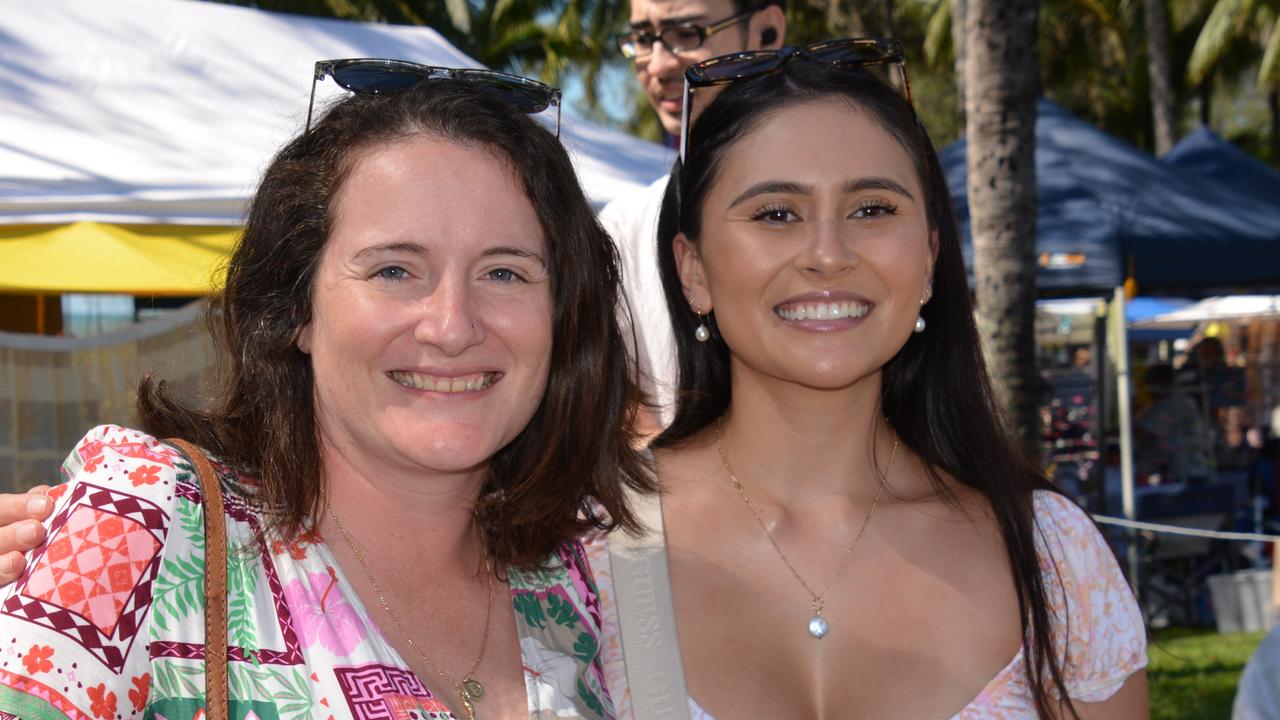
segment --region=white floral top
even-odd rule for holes
[[[47,543],[29,553],[26,575],[0,593],[0,720],[155,718],[161,720],[204,718],[204,528],[200,488],[191,466],[178,451],[138,431],[105,425],[93,430],[78,444],[63,467],[69,482],[54,488],[55,510],[47,524]],[[320,537],[311,535],[269,544],[257,540],[258,515],[235,494],[235,476],[222,467],[228,534],[229,656],[230,712],[236,720],[441,719],[453,717],[385,640]],[[530,718],[614,718],[599,656],[599,608],[582,547],[568,546],[541,572],[509,572],[512,600],[521,641]]]
[[[1105,540],[1084,512],[1069,500],[1055,493],[1037,490],[1034,497],[1038,555],[1049,603],[1055,643],[1063,663],[1065,684],[1072,699],[1081,702],[1101,702],[1112,696],[1129,676],[1146,666],[1146,634],[1139,608]],[[628,720],[633,717],[624,659],[620,645],[606,537],[596,537],[587,543],[588,558],[599,585],[599,594],[603,609],[605,678],[614,695],[619,719]],[[1019,720],[1036,717],[1023,663],[1022,650],[951,720]],[[688,702],[693,720],[715,720],[691,697]]]

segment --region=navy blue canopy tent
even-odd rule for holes
[[[1206,180],[1215,182],[1280,208],[1280,172],[1221,138],[1208,127],[1202,126],[1181,140],[1161,159],[1166,163]]]
[[[1058,296],[1103,294],[1123,283],[1130,265],[1142,293],[1197,295],[1231,288],[1280,288],[1280,207],[1165,163],[1079,119],[1049,100],[1039,102],[1036,135],[1038,288],[1041,294]],[[966,178],[966,142],[962,139],[944,149],[940,155],[960,224],[967,261],[972,265]]]

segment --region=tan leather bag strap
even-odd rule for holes
[[[227,559],[226,526],[222,494],[219,479],[205,453],[193,444],[179,439],[169,439],[168,443],[181,449],[194,465],[202,490],[206,540],[205,573],[205,603],[206,607],[205,632],[206,720],[228,720],[228,666]]]
[[[635,720],[686,720],[691,717],[678,639],[668,568],[660,494],[642,495],[629,491],[628,501],[647,532],[636,538],[617,530],[609,536],[608,545],[621,640],[631,701]]]

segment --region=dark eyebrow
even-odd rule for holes
[[[659,26],[664,28],[697,22],[706,19],[704,14],[691,15],[665,18],[659,22]],[[638,30],[651,29],[655,26],[648,19],[640,22],[632,22],[628,25],[632,31]]]
[[[729,204],[730,209],[758,195],[774,193],[806,195],[812,194],[812,187],[798,182],[771,180],[752,185]],[[892,179],[885,177],[869,177],[849,180],[841,185],[841,193],[850,194],[867,190],[884,190],[901,195],[913,201],[914,197],[903,185]]]
[[[415,243],[405,242],[392,242],[366,247],[357,252],[353,259],[362,257],[366,255],[378,253],[407,253],[421,255],[427,254],[428,250],[423,246]]]
[[[664,28],[698,22],[705,21],[705,14],[690,15],[664,18],[659,24]]]
[[[755,196],[772,193],[807,194],[812,194],[812,187],[797,182],[770,180],[751,186],[730,203],[729,208],[732,208]]]
[[[869,177],[846,181],[841,187],[842,192],[849,194],[867,190],[884,190],[902,195],[908,199],[914,201],[914,197],[903,185],[892,179],[885,177]]]
[[[540,255],[520,248],[508,246],[501,246],[487,249],[481,254],[485,257],[507,255],[513,255],[517,257],[529,259],[536,261],[545,268],[546,264],[545,260]]]

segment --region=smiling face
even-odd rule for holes
[[[923,186],[908,152],[867,113],[840,99],[819,99],[785,107],[766,116],[726,151],[720,170],[701,208],[701,236],[696,244],[677,234],[674,249],[685,294],[701,312],[714,308],[717,326],[732,354],[732,374],[754,373],[819,389],[843,388],[878,373],[906,342],[929,288],[936,241],[929,227]]]
[[[723,29],[707,37],[699,48],[674,55],[660,43],[655,43],[651,54],[636,59],[634,66],[638,83],[667,133],[678,136],[680,132],[684,70],[691,64],[724,54],[759,48],[762,30],[766,25],[774,29],[772,47],[780,43],[783,23],[781,11],[774,5],[732,26]],[[657,32],[680,23],[693,23],[704,27],[729,18],[738,12],[732,0],[631,0],[630,29]]]
[[[540,222],[514,171],[494,154],[429,135],[418,135],[360,152],[335,199],[333,228],[318,265],[313,294],[313,321],[301,332],[297,346],[311,356],[321,446],[339,453],[355,467],[405,471],[470,472],[482,470],[493,455],[521,432],[541,402],[547,381],[552,340],[552,303],[548,253]]]

